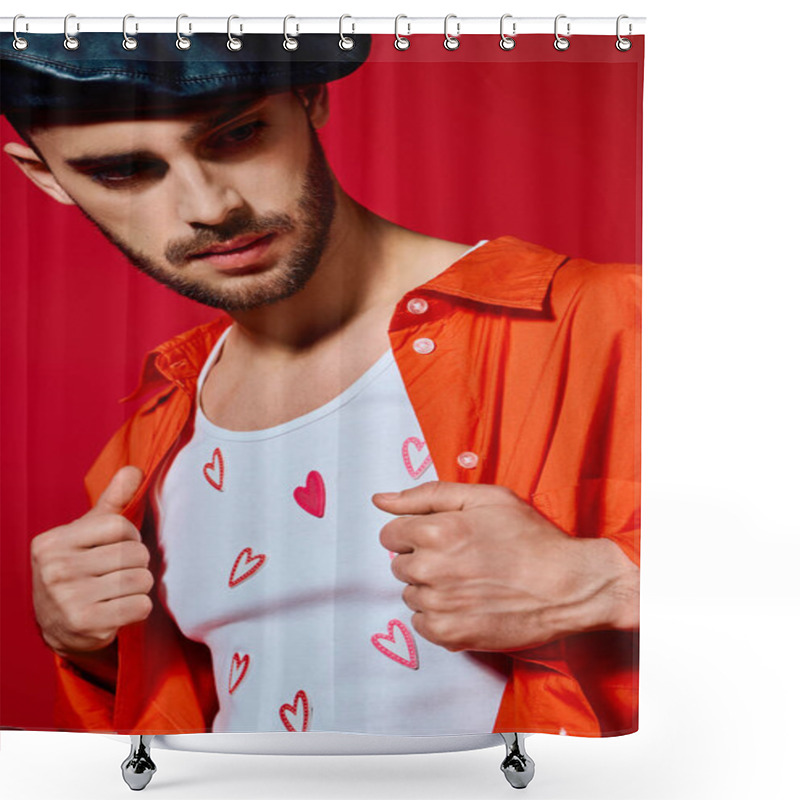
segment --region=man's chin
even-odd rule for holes
[[[210,283],[185,279],[181,276],[168,275],[147,265],[133,262],[138,269],[167,288],[184,297],[207,306],[228,312],[237,312],[250,311],[274,304],[291,296],[302,290],[313,272],[295,270],[277,280],[275,275],[266,276],[264,268],[258,268],[251,273],[238,276],[225,275],[224,282],[229,285],[221,286]]]

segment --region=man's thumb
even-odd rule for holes
[[[134,466],[125,466],[116,472],[106,488],[98,499],[93,509],[88,514],[96,514],[100,513],[109,514],[121,514],[135,494],[144,477],[142,470]]]

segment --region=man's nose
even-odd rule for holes
[[[197,164],[177,171],[176,182],[177,208],[181,219],[188,224],[211,226],[222,224],[232,210],[243,205],[244,201],[238,192],[218,169],[209,169]]]

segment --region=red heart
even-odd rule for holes
[[[320,518],[324,515],[326,498],[324,481],[320,473],[316,471],[311,471],[308,474],[305,486],[299,486],[295,488],[293,494],[294,498],[300,507],[308,513]]]
[[[422,452],[425,447],[425,442],[413,436],[406,439],[402,446],[402,455],[405,467],[410,476],[415,479],[419,478],[431,464],[432,460],[428,453],[416,469],[412,463],[409,451],[409,446],[414,445],[418,452]]]
[[[248,670],[249,666],[249,655],[240,656],[237,651],[233,657],[231,664],[229,676],[229,693],[232,694],[240,684]],[[238,675],[234,682],[234,667]]]
[[[223,490],[224,470],[224,462],[222,454],[219,448],[215,448],[212,457],[212,461],[205,464],[203,468],[203,474],[211,486],[219,491]],[[218,480],[215,478],[218,472]]]
[[[377,633],[371,637],[372,644],[382,653],[397,662],[412,669],[419,669],[419,662],[413,636],[406,626],[400,621],[396,619],[391,619],[388,624],[389,634]],[[403,647],[403,643],[396,640],[394,634],[394,628],[398,628],[403,635],[405,647]],[[394,645],[394,649],[390,649],[381,641],[387,641]]]
[[[297,732],[297,730],[287,717],[287,711],[294,715],[298,714],[298,704],[301,700],[303,704],[303,716],[302,731],[307,731],[310,717],[310,705],[306,694],[303,690],[299,690],[295,696],[293,704],[286,703],[281,706],[280,711],[280,717],[286,729],[292,732]]]
[[[236,560],[231,571],[229,579],[229,585],[231,588],[237,585],[251,576],[266,562],[267,556],[263,554],[259,554],[253,555],[251,547],[246,547],[241,551]],[[240,564],[243,558],[245,559],[245,567],[252,562],[257,562],[237,576]]]

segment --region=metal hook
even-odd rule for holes
[[[228,17],[227,26],[227,37],[228,35],[227,48],[231,51],[237,51],[241,49],[243,44],[241,39],[232,36],[231,31],[231,21],[240,18],[236,15],[232,15]],[[240,32],[242,31],[242,27],[240,24]]]
[[[500,20],[500,40],[499,45],[502,49],[507,51],[513,49],[516,43],[514,39],[508,36],[504,32],[504,23],[507,18],[512,18],[513,14],[504,14]],[[516,23],[512,21],[512,36],[516,35]]]
[[[76,50],[79,46],[79,40],[76,38],[69,35],[68,28],[68,22],[70,18],[75,18],[76,14],[66,14],[64,21],[64,40],[63,44],[66,50]],[[78,22],[76,24],[76,32],[80,30]]]
[[[177,37],[176,42],[176,47],[181,50],[187,50],[191,45],[191,40],[182,35],[180,29],[180,23],[183,18],[188,18],[188,14],[179,14],[176,19],[176,33]],[[191,31],[191,22],[189,26],[189,31]]]
[[[17,50],[25,50],[28,46],[28,41],[17,34],[17,20],[27,18],[23,15],[19,14],[14,16],[12,25],[13,39],[13,47]],[[28,25],[26,22],[25,26],[26,32],[28,29]]]
[[[127,33],[127,23],[128,19],[135,18],[133,14],[128,14],[123,17],[122,28],[123,37],[122,46],[127,50],[134,50],[138,46],[138,42],[134,37],[130,37]],[[135,25],[135,30],[138,31],[138,22]]]
[[[619,51],[624,52],[628,50],[632,47],[632,43],[629,39],[621,37],[620,32],[620,23],[622,19],[628,19],[628,15],[621,15],[617,18],[616,25],[616,32],[617,40],[615,44],[616,47]],[[632,27],[630,23],[628,25],[628,29],[629,35],[632,31]]]
[[[340,17],[339,24],[339,33],[340,37],[339,44],[340,49],[345,50],[351,50],[355,46],[355,42],[352,38],[344,36],[343,31],[343,21],[346,19],[352,19],[352,15],[346,14]],[[351,32],[355,32],[355,26],[353,22]]]
[[[555,17],[554,30],[555,35],[554,48],[560,51],[563,51],[569,48],[570,44],[569,40],[559,35],[558,28],[559,20],[568,17],[564,14],[560,14]],[[567,36],[570,36],[570,24],[568,21],[567,26]]]
[[[394,45],[396,49],[402,51],[407,50],[410,46],[410,39],[399,36],[399,21],[401,18],[408,19],[407,15],[398,15],[395,19],[395,40]],[[407,23],[408,31],[406,36],[410,35],[410,23]]]
[[[448,32],[448,23],[451,18],[457,18],[457,14],[449,14],[445,17],[444,24],[444,33],[445,37],[444,42],[444,47],[449,50],[455,50],[461,45],[457,37],[460,35],[460,22],[457,21],[456,26],[456,36],[451,36]]]
[[[298,40],[289,36],[287,30],[288,20],[297,18],[292,15],[287,15],[284,19],[284,24],[283,28],[284,38],[283,47],[288,51],[293,51],[297,49],[299,45]],[[297,32],[299,32],[299,26],[297,26]]]

